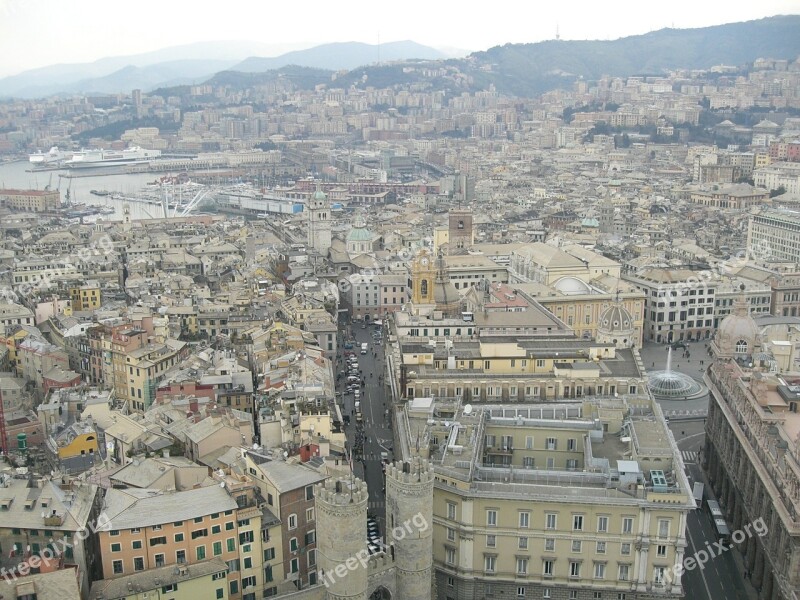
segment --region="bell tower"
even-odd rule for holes
[[[331,223],[330,206],[327,196],[319,187],[314,193],[309,201],[308,208],[308,237],[307,242],[309,247],[314,249],[322,255],[327,256],[331,243],[332,236],[331,231]]]
[[[412,294],[412,303],[415,305],[434,304],[434,285],[436,278],[436,264],[429,252],[423,249],[419,253],[414,259],[411,264]]]

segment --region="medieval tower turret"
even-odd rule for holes
[[[406,600],[430,600],[432,580],[432,549],[434,468],[428,461],[420,458],[414,458],[408,462],[389,464],[386,469],[386,542],[394,546],[394,559],[396,570],[397,597]]]
[[[367,600],[368,555],[366,550],[368,493],[366,484],[359,479],[331,478],[316,487],[316,508],[318,539],[317,546],[320,579],[327,586],[327,599],[332,600]]]

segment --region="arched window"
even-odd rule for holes
[[[747,341],[743,340],[738,340],[736,343],[735,352],[738,354],[746,354],[748,350],[748,345]]]
[[[421,282],[421,285],[420,292],[423,297],[428,295],[428,280],[424,278]]]

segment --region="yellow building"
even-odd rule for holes
[[[71,305],[73,311],[89,311],[97,309],[101,306],[101,290],[98,282],[90,282],[78,287],[74,287],[70,289]]]
[[[168,369],[188,356],[189,346],[184,342],[168,338],[163,344],[150,344],[127,353],[124,366],[127,371],[127,383],[122,391],[121,397],[127,399],[134,410],[144,412],[155,400],[157,385],[163,378]]]
[[[11,209],[29,212],[45,212],[55,210],[59,208],[61,203],[59,190],[24,190],[0,189],[0,206],[4,206]]]
[[[677,448],[668,431],[659,407],[646,393],[621,398],[599,398],[535,404],[471,405],[422,397],[405,404],[398,414],[395,447],[410,457],[418,454],[432,461],[435,471],[433,510],[433,559],[438,597],[471,600],[487,598],[592,598],[644,598],[655,592],[662,598],[682,598],[681,582],[674,569],[684,560],[686,515],[695,505]]]
[[[214,558],[188,565],[160,567],[111,579],[103,579],[92,583],[89,598],[101,598],[105,600],[138,600],[152,595],[153,598],[169,598],[173,600],[195,600],[199,598],[213,598],[225,600],[229,599],[227,576],[228,565],[220,558]]]
[[[57,455],[59,459],[66,459],[78,456],[84,456],[98,453],[97,433],[92,426],[82,422],[79,422],[74,424],[55,438],[57,445]]]

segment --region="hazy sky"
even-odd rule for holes
[[[409,39],[435,47],[452,47],[473,51],[507,43],[534,42],[554,38],[557,26],[562,39],[613,39],[666,27],[689,28],[755,19],[778,14],[800,14],[800,0],[761,0],[757,2],[711,2],[700,0],[673,0],[660,4],[631,0],[580,0],[553,2],[530,0],[401,0],[394,2],[375,0],[302,0],[298,1],[262,0],[0,0],[0,77],[40,66],[62,63],[89,62],[104,57],[133,54],[200,41],[229,40],[251,40],[275,44],[311,45],[340,41],[385,42]]]

